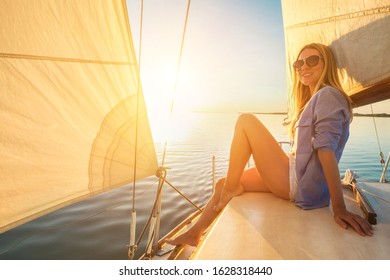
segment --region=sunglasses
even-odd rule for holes
[[[293,63],[293,68],[297,71],[301,70],[301,69],[306,61],[307,66],[312,67],[316,66],[319,62],[320,61],[318,60],[323,58],[317,55],[313,55],[308,57],[307,58],[298,60]]]

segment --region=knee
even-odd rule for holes
[[[256,118],[253,114],[247,113],[242,113],[238,118],[237,122],[239,123],[242,122],[246,122],[250,121],[254,118]]]
[[[236,124],[236,128],[239,128],[244,127],[249,124],[253,123],[254,121],[258,122],[259,121],[255,115],[247,113],[242,113],[238,118]]]

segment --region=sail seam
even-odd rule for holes
[[[0,57],[7,58],[19,59],[38,60],[56,61],[65,62],[70,62],[75,63],[73,62],[82,63],[95,64],[116,65],[135,65],[135,63],[126,62],[114,61],[93,60],[89,59],[66,58],[58,57],[43,56],[31,55],[19,54],[5,53],[0,53]]]
[[[305,27],[313,25],[320,24],[342,20],[352,19],[357,18],[373,15],[390,13],[390,6],[385,6],[383,7],[375,8],[361,11],[334,16],[329,17],[311,21],[295,24],[284,28],[287,30],[290,29]]]

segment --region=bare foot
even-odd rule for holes
[[[234,196],[238,196],[242,194],[244,191],[244,189],[242,185],[240,185],[236,188],[232,189],[228,189],[224,186],[221,193],[220,200],[218,204],[214,206],[214,210],[218,212],[223,209]]]
[[[199,237],[191,234],[189,231],[186,232],[173,239],[166,239],[167,244],[176,245],[186,244],[192,246],[197,246],[200,241],[200,235]]]

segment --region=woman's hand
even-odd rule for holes
[[[352,213],[346,210],[343,195],[339,174],[338,165],[334,152],[321,150],[318,150],[318,155],[328,184],[330,195],[332,202],[332,206],[334,214],[334,218],[337,224],[346,229],[350,226],[353,227],[356,232],[362,236],[371,236],[373,233],[373,229],[369,222],[358,215]]]
[[[359,234],[362,236],[372,236],[373,234],[373,228],[371,224],[366,220],[359,216],[346,210],[341,210],[339,211],[334,211],[334,218],[337,224],[346,229],[350,226]]]

